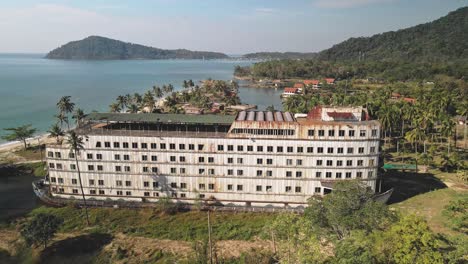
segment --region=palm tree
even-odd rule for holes
[[[59,123],[57,123],[52,126],[51,127],[47,132],[49,133],[49,136],[47,137],[55,137],[56,139],[57,144],[59,144],[61,135],[62,136],[64,136],[64,132],[58,124]]]
[[[127,111],[131,113],[137,113],[139,111],[139,107],[137,105],[133,104],[131,104],[128,109]]]
[[[66,116],[68,114],[73,112],[75,104],[72,102],[71,101],[71,96],[62,96],[57,104],[57,106],[59,110],[59,114],[62,114]],[[66,124],[67,122],[68,130],[69,128],[68,118]]]
[[[74,113],[72,117],[75,121],[77,126],[79,126],[82,120],[85,116],[85,115],[82,109],[78,108],[77,108]]]
[[[159,99],[163,97],[164,93],[163,95],[163,92],[159,86],[153,86],[153,92],[155,97]]]
[[[120,105],[117,103],[111,103],[113,104],[109,105],[110,109],[110,112],[115,113],[117,113],[121,111]]]
[[[185,80],[183,80],[183,85],[181,85],[185,88],[183,89],[188,89],[189,87],[189,83]]]
[[[454,122],[449,116],[445,116],[444,118],[443,116],[441,127],[441,134],[445,137],[447,138],[447,152],[449,156],[450,154],[450,146],[451,142],[450,140],[453,135],[453,131],[455,127],[455,123]]]
[[[123,110],[126,108],[127,104],[125,96],[119,95],[116,100],[119,105],[122,111]]]
[[[189,87],[191,88],[195,86],[195,85],[192,79],[191,78],[188,82]]]
[[[63,122],[64,123],[68,124],[68,118],[64,113],[60,113],[56,115],[55,116],[60,124],[61,128],[63,126]]]
[[[155,101],[152,93],[150,92],[152,91],[148,91],[144,94],[143,98],[143,102],[144,106],[149,108],[149,112],[152,113],[155,106]]]
[[[77,168],[79,182],[83,199],[86,217],[86,220],[88,227],[90,223],[89,219],[86,201],[85,195],[84,194],[79,165],[77,157],[79,155],[80,151],[85,149],[84,148],[83,137],[79,136],[73,130],[68,133],[67,143],[69,147],[71,152],[74,153],[75,159],[76,168]]]
[[[168,84],[167,87],[167,93],[172,93],[174,90],[174,86],[172,84]]]

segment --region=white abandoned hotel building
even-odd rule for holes
[[[334,181],[359,178],[376,191],[380,125],[377,120],[370,120],[364,108],[352,108],[316,107],[309,114],[295,117],[287,112],[241,112],[236,116],[210,115],[97,113],[89,114],[75,132],[84,137],[84,148],[78,156],[84,192],[88,199],[107,200],[144,201],[152,202],[166,196],[178,202],[191,203],[200,199],[219,202],[224,205],[295,207],[306,205],[308,198],[314,195],[322,195],[331,191]],[[66,198],[79,198],[81,194],[74,157],[66,144],[57,145],[51,144],[46,148],[51,196]]]

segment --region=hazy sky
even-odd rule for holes
[[[399,29],[430,21],[442,16],[460,7],[468,5],[468,0],[131,0],[43,0],[0,0],[0,52],[29,52],[44,53],[69,41],[81,39],[91,35],[99,35],[140,44],[169,49],[182,48],[225,52],[231,54],[239,54],[258,51],[319,51],[353,36],[367,36],[386,31]]]

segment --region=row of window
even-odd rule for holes
[[[332,129],[328,130],[327,129],[327,133],[328,137],[335,137],[336,133],[336,130]],[[348,137],[355,137],[357,131],[353,130],[348,130]],[[325,135],[325,130],[321,129],[322,130],[317,130],[317,135],[320,137],[324,137]],[[344,130],[338,130],[338,134],[337,132],[338,137],[345,137],[346,131]],[[312,137],[316,135],[315,131],[316,131],[315,129],[312,129],[308,130],[308,136]],[[378,130],[376,129],[372,129],[371,132],[371,136],[373,137],[377,137],[378,135]],[[366,130],[359,130],[359,137],[366,137]]]

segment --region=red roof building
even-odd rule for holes
[[[288,87],[284,89],[284,93],[297,93],[299,90],[299,88]]]
[[[305,80],[302,82],[306,85],[317,85],[321,82],[318,80],[314,79],[312,80]]]
[[[329,84],[334,84],[335,83],[335,79],[333,78],[327,78],[325,79],[328,85]]]
[[[305,87],[303,83],[295,83],[294,86],[294,88],[304,88]]]

